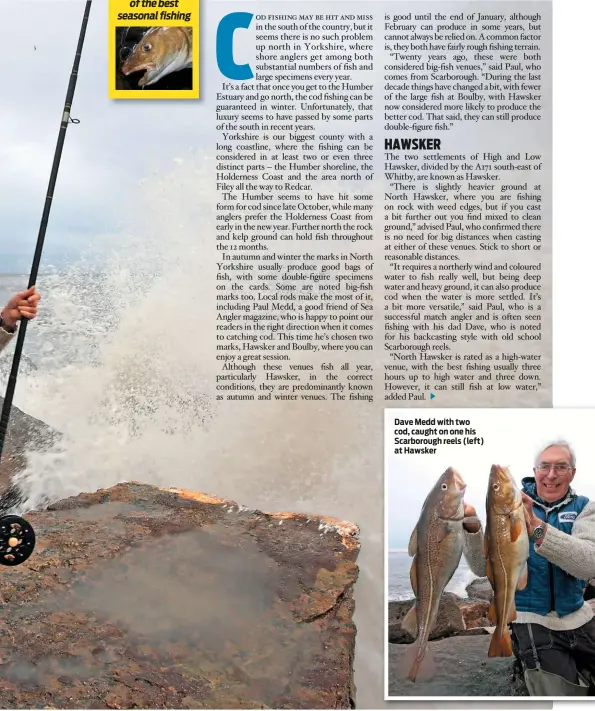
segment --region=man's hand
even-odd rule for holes
[[[532,536],[534,531],[535,527],[543,523],[535,514],[534,512],[532,499],[526,494],[523,492],[521,492],[524,508],[525,519],[527,527],[528,536]]]
[[[471,518],[477,519],[470,521],[463,521],[463,526],[464,530],[470,533],[478,533],[481,528],[481,522],[477,518],[477,513],[475,508],[469,504],[464,503],[464,519]]]
[[[36,287],[34,285],[25,291],[20,292],[11,298],[0,314],[4,322],[4,325],[9,329],[14,329],[18,321],[23,318],[32,319],[36,317],[40,298],[40,294],[36,292]]]

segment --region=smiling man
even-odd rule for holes
[[[530,545],[527,586],[515,595],[517,617],[511,626],[513,649],[522,666],[530,696],[568,696],[589,694],[589,684],[595,680],[595,623],[593,610],[583,597],[588,580],[595,577],[595,504],[586,497],[577,495],[571,487],[576,471],[575,453],[567,442],[559,441],[548,445],[536,458],[533,476],[522,479],[522,493]],[[483,536],[480,523],[465,523],[466,532],[464,553],[470,568],[477,575],[486,575],[483,554]],[[466,505],[465,516],[476,516],[474,508]]]

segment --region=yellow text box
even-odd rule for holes
[[[200,55],[199,32],[199,0],[109,0],[108,25],[108,97],[115,99],[199,99],[199,67]]]

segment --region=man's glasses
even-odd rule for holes
[[[558,463],[554,464],[546,463],[541,463],[536,467],[539,472],[547,472],[553,468],[556,473],[561,473],[570,471],[572,468],[569,464],[565,463]]]

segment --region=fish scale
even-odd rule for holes
[[[527,561],[529,554],[529,543],[521,494],[512,476],[507,468],[494,465],[491,468],[486,501],[486,531],[484,539],[484,550],[486,558],[486,572],[494,593],[488,614],[489,620],[497,626],[493,633],[488,653],[488,657],[503,657],[512,655],[512,646],[507,624],[517,618],[514,597],[517,589],[524,589],[527,582]]]

